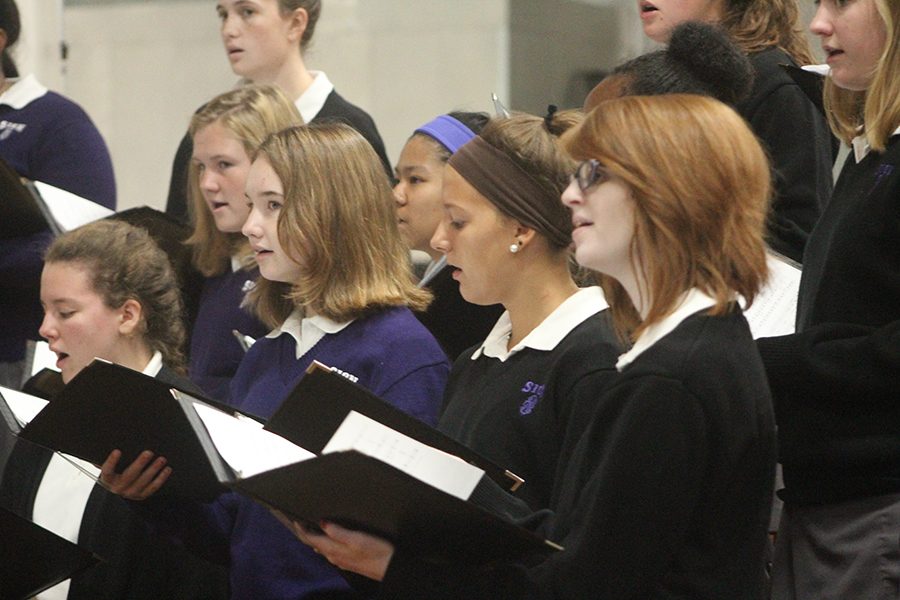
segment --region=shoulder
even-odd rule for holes
[[[37,115],[41,115],[47,120],[62,124],[86,124],[93,127],[93,123],[88,115],[80,105],[56,92],[49,91],[23,108],[21,112],[32,111]]]
[[[791,57],[779,48],[774,47],[747,55],[754,68],[754,79],[750,96],[739,104],[744,114],[751,113],[772,94],[779,92],[796,93],[798,98],[806,99],[798,84],[790,77],[782,65],[788,65],[797,66]]]
[[[166,384],[193,395],[205,396],[203,392],[198,386],[188,379],[166,366],[163,366],[155,377],[158,380]]]

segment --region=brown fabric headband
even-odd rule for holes
[[[503,213],[544,235],[555,247],[568,247],[571,242],[572,223],[569,214],[562,204],[559,196],[555,193],[551,195],[507,155],[486,141],[480,136],[476,136],[452,155],[448,162],[462,177],[491,202]]]

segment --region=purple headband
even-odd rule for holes
[[[460,121],[449,115],[441,115],[417,129],[413,133],[423,133],[431,137],[440,143],[445,147],[453,154],[462,146],[475,137],[475,133]]]

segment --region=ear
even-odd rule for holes
[[[520,248],[524,248],[532,242],[537,234],[535,230],[520,223],[517,223],[515,231],[515,237],[519,242]]]
[[[140,331],[141,322],[143,317],[142,306],[136,299],[128,299],[118,310],[119,325],[118,329],[120,334],[126,336],[131,336]]]
[[[288,24],[288,36],[291,41],[299,43],[302,39],[309,22],[309,18],[307,10],[303,8],[297,8],[289,13],[287,16]]]

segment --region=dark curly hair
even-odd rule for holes
[[[185,375],[185,358],[183,350],[186,336],[183,318],[183,303],[174,272],[168,257],[145,230],[117,220],[102,220],[88,224],[59,236],[50,246],[45,255],[45,263],[77,263],[89,270],[92,288],[109,308],[118,308],[131,298],[142,306],[142,319],[141,334],[152,350],[160,352],[165,366]]]

